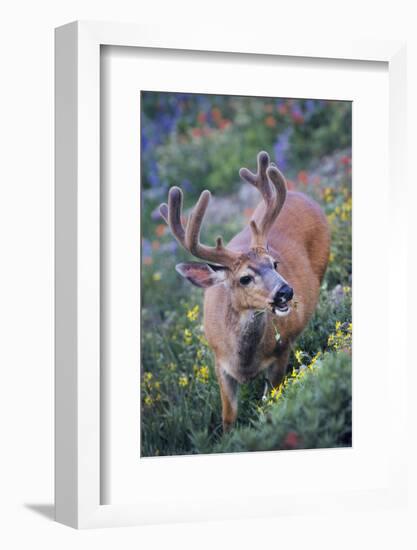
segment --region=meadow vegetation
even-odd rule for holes
[[[142,298],[141,327],[141,456],[156,456],[180,454],[349,446],[352,438],[351,409],[352,290],[351,285],[351,105],[347,102],[170,94],[142,92],[142,261],[141,276]],[[222,209],[232,208],[243,184],[237,176],[240,166],[254,167],[257,152],[262,149],[269,152],[273,161],[285,172],[290,188],[307,193],[320,203],[329,221],[332,237],[330,260],[315,314],[293,349],[287,377],[279,388],[266,387],[263,376],[240,388],[238,425],[230,434],[222,435],[220,397],[213,367],[213,357],[205,339],[202,326],[202,292],[181,278],[175,271],[175,263],[191,258],[176,243],[157,212],[158,203],[165,201],[169,187],[175,184],[183,188],[186,196],[186,207],[194,203],[203,188],[210,189],[214,196],[222,199]],[[220,223],[207,224],[203,229],[203,242],[213,243],[216,234],[222,234],[226,241],[246,224],[251,214],[251,208],[244,208],[241,214],[227,217]]]

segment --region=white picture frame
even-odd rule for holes
[[[175,29],[108,23],[75,22],[56,29],[56,381],[56,520],[77,528],[127,525],[161,521],[154,512],[147,514],[133,504],[101,504],[101,462],[100,351],[100,65],[100,47],[105,45],[279,56],[341,60],[380,61],[388,64],[389,78],[389,114],[390,200],[393,213],[392,226],[392,242],[388,244],[390,252],[396,256],[396,278],[405,282],[406,228],[400,201],[405,187],[404,165],[405,135],[405,44],[398,42],[376,41],[325,43],[327,41],[287,40],[260,34],[249,45],[245,36],[235,32],[213,34],[200,29],[192,31],[186,37],[177,35]],[[270,514],[280,514],[292,509],[305,509],[314,505],[315,510],[338,506],[344,509],[361,505],[396,505],[405,498],[405,491],[403,434],[398,433],[395,452],[390,454],[390,474],[383,490],[362,491],[357,494],[295,494],[271,507]],[[161,516],[167,521],[204,519],[197,514],[187,518],[179,514],[173,499]],[[397,421],[405,415],[403,400],[405,389],[400,385],[390,405],[397,410]],[[206,511],[205,519],[222,517],[222,494],[218,502]],[[400,304],[397,313],[399,324],[397,338],[405,338],[400,324],[405,322],[404,306]],[[406,363],[400,340],[397,373],[399,379]],[[245,516],[245,509],[237,508],[236,513],[225,517]]]

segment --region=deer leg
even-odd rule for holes
[[[267,376],[270,382],[273,387],[277,387],[281,383],[285,376],[287,371],[290,352],[290,345],[288,344],[281,347],[281,348],[275,362],[268,368],[267,372]]]
[[[222,404],[222,413],[223,431],[228,432],[233,426],[237,418],[238,404],[238,382],[233,378],[216,362],[216,371],[219,384]]]

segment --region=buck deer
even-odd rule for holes
[[[192,262],[176,265],[178,272],[196,286],[205,289],[204,308],[204,329],[207,340],[215,356],[215,367],[221,394],[223,427],[226,432],[234,423],[237,417],[237,395],[239,383],[245,383],[265,370],[272,386],[277,386],[285,376],[291,348],[296,338],[305,327],[313,313],[318,299],[320,287],[328,262],[330,238],[327,221],[318,204],[302,193],[288,191],[284,176],[270,160],[267,152],[259,152],[257,159],[257,174],[245,168],[240,169],[240,177],[257,188],[264,199],[257,207],[249,224],[225,246],[221,237],[217,238],[214,248],[200,243],[200,228],[211,197],[209,190],[203,191],[186,224],[182,224],[182,192],[177,186],[169,190],[168,204],[160,205],[160,212],[177,241],[191,254],[206,263]]]

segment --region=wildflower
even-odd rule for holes
[[[275,118],[271,115],[270,115],[266,117],[265,122],[266,126],[270,127],[272,128],[276,126],[276,122]]]
[[[291,432],[288,432],[284,440],[283,444],[284,448],[289,449],[293,449],[297,448],[299,440],[298,434],[293,431],[289,431]]]
[[[295,124],[299,124],[304,122],[304,117],[299,106],[300,105],[295,104],[292,108],[291,111],[291,115],[292,119]]]
[[[206,113],[202,112],[199,112],[197,116],[198,123],[202,125],[206,122]]]
[[[302,363],[303,352],[300,350],[296,350],[295,353],[295,357],[298,363],[301,365]]]
[[[162,276],[160,272],[155,272],[152,277],[154,281],[160,281]]]
[[[223,129],[227,129],[231,124],[231,121],[229,120],[224,119],[219,122],[219,128],[223,130]]]
[[[196,356],[198,360],[201,360],[203,356],[203,351],[200,349],[198,349],[196,353]]]
[[[312,370],[313,369],[315,364],[316,364],[317,360],[320,356],[321,355],[321,351],[319,351],[313,358],[311,361],[309,365],[310,370]]]
[[[153,378],[153,374],[151,372],[147,372],[144,374],[144,378],[145,382],[149,383],[152,379]]]
[[[192,334],[190,330],[189,329],[185,329],[184,332],[184,342],[186,345],[190,345],[192,342]]]
[[[218,107],[214,107],[213,109],[212,107],[211,113],[213,120],[218,124],[222,119],[222,114],[219,108]]]
[[[204,384],[208,382],[209,376],[209,370],[207,366],[206,365],[202,365],[197,371],[197,380],[202,383]]]
[[[345,155],[346,156],[342,156],[339,161],[341,165],[347,166],[351,163],[351,159],[350,157]]]
[[[153,400],[151,396],[150,395],[146,395],[144,399],[144,401],[145,405],[150,406],[153,404]]]
[[[277,400],[281,397],[283,390],[283,384],[281,384],[277,387],[274,387],[271,391],[271,398],[275,400]]]
[[[333,224],[336,218],[336,216],[335,212],[333,212],[328,215],[327,214],[327,219],[329,223],[329,224]]]
[[[308,184],[308,174],[305,170],[301,170],[298,174],[298,179],[301,184],[306,185]]]
[[[160,246],[160,242],[157,240],[153,240],[155,241],[152,241],[151,245],[153,250],[159,250]]]
[[[282,115],[286,115],[288,112],[288,108],[289,110],[288,104],[284,103],[281,103],[278,107],[278,112]]]
[[[167,228],[166,225],[162,224],[158,224],[155,229],[155,234],[159,237],[165,236]]]
[[[330,187],[326,187],[323,191],[323,198],[326,203],[331,203],[334,197],[333,193],[333,189]]]
[[[352,323],[342,323],[338,320],[335,325],[335,332],[329,335],[328,340],[328,346],[336,350],[350,350],[352,345]]]
[[[202,345],[207,347],[208,346],[208,342],[204,335],[200,335],[198,338],[199,341]]]
[[[278,166],[283,170],[285,170],[287,165],[287,158],[290,147],[290,139],[292,132],[291,127],[288,127],[285,131],[281,132],[274,146],[274,152],[275,160]]]
[[[183,375],[179,377],[178,382],[181,387],[186,387],[188,384],[188,378],[184,375]]]
[[[187,311],[187,318],[191,321],[196,321],[198,317],[199,311],[199,306],[198,303],[195,307]]]
[[[150,265],[154,262],[153,261],[152,257],[148,256],[145,256],[143,260],[144,265]]]

